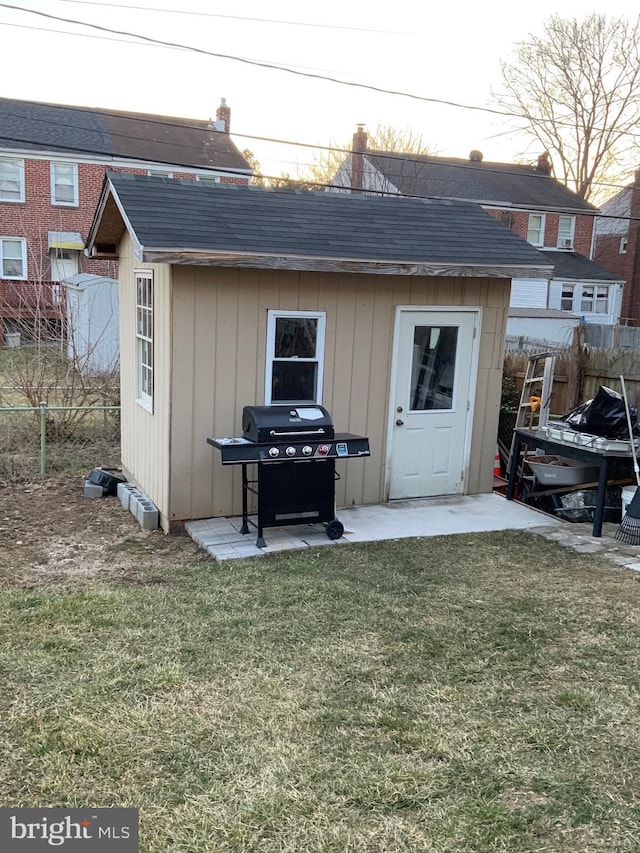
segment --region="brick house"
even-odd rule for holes
[[[117,260],[97,260],[86,257],[83,251],[107,169],[216,183],[248,184],[252,169],[230,138],[230,109],[223,99],[212,122],[0,98],[0,346],[5,342],[5,333],[20,328],[23,333],[38,335],[43,326],[59,334],[65,321],[65,298],[61,282],[80,273],[117,279]]]
[[[555,266],[554,278],[535,280],[513,280],[510,305],[512,309],[507,330],[509,334],[525,334],[559,342],[568,341],[575,326],[581,321],[608,325],[618,323],[623,285],[623,277],[591,260],[596,208],[553,178],[551,163],[545,152],[534,166],[484,162],[482,152],[471,151],[468,160],[368,150],[365,128],[360,124],[353,138],[352,150],[330,183],[335,191],[345,190],[476,202],[494,217],[545,254],[545,260]]]
[[[620,321],[623,325],[640,326],[640,169],[635,172],[634,182],[617,193],[604,203],[601,208],[602,217],[598,218],[596,226],[595,251],[595,260],[619,274],[626,282],[622,305]]]

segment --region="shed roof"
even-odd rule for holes
[[[0,150],[39,151],[92,155],[100,157],[121,158],[195,168],[211,168],[250,172],[250,167],[227,133],[215,130],[210,122],[140,113],[128,112],[0,98]]]
[[[415,195],[439,198],[470,200],[503,207],[511,205],[536,210],[569,211],[573,213],[593,213],[596,208],[548,174],[529,165],[511,164],[420,155],[368,151],[365,156],[380,173],[404,195]]]
[[[442,200],[379,198],[361,195],[222,185],[206,186],[192,182],[112,172],[106,178],[102,199],[88,239],[88,246],[95,255],[100,244],[117,244],[127,226],[137,244],[139,256],[145,260],[178,263],[197,263],[295,269],[347,269],[391,274],[474,275],[505,277],[548,277],[552,271],[552,261],[474,204]]]

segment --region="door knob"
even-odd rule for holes
[[[396,423],[396,426],[400,426],[404,425],[404,421],[400,419],[397,419],[395,423]]]

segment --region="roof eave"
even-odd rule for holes
[[[176,265],[190,265],[306,271],[361,273],[380,275],[395,275],[512,278],[550,278],[553,274],[553,266],[545,265],[500,263],[490,264],[437,261],[414,261],[366,259],[228,252],[210,252],[176,248],[164,248],[142,247],[141,260],[150,263],[164,263]]]

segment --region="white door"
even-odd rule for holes
[[[462,493],[464,489],[465,450],[470,426],[470,408],[472,377],[475,372],[474,343],[477,312],[402,310],[396,327],[395,396],[392,402],[390,476],[389,499],[410,498]]]

